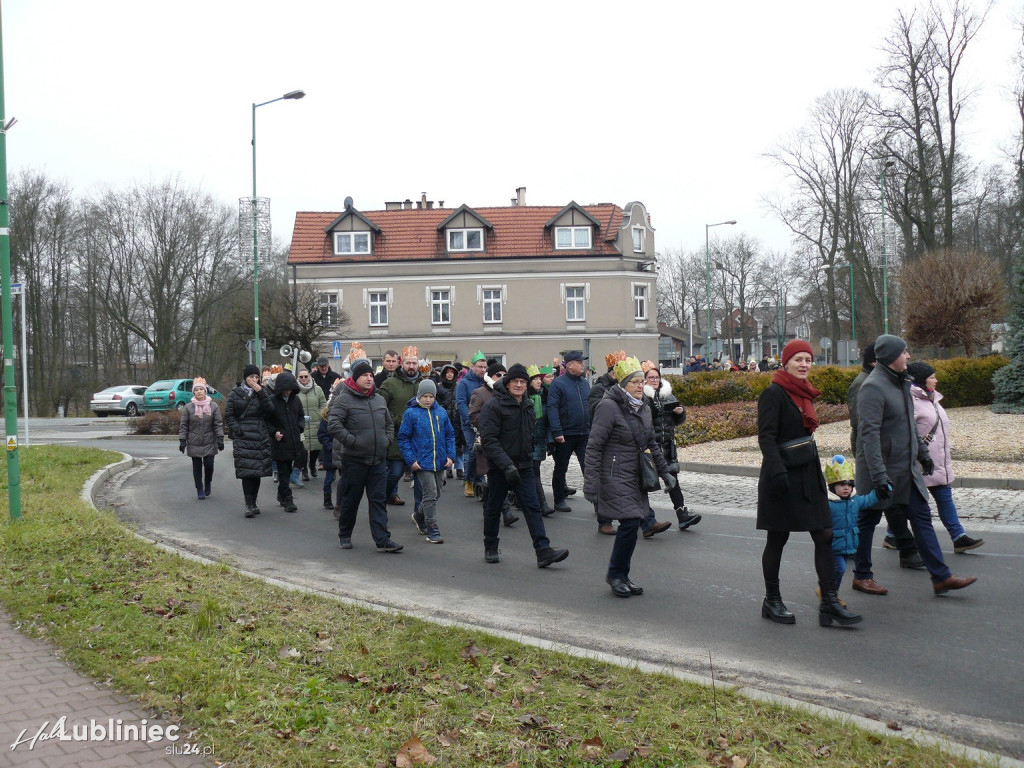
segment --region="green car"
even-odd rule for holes
[[[165,411],[184,408],[187,403],[192,400],[192,387],[193,379],[172,379],[160,380],[149,386],[143,398],[143,411],[148,412]],[[215,402],[221,402],[225,398],[212,386],[208,385],[207,394]]]

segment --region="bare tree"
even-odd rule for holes
[[[980,345],[991,340],[991,323],[1001,320],[1005,311],[1006,285],[1001,267],[996,260],[977,251],[958,251],[954,249],[942,249],[930,252],[906,267],[902,282],[906,297],[906,335],[912,343],[947,347],[963,346],[966,355],[972,356]]]
[[[761,330],[752,310],[760,306],[768,295],[767,281],[765,277],[765,266],[759,241],[745,234],[741,234],[716,242],[712,251],[713,274],[715,289],[724,309],[722,315],[720,336],[729,340],[728,352],[731,358],[735,350],[735,341],[739,340],[739,355],[746,360],[753,347],[753,340]]]

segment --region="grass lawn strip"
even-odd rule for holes
[[[5,492],[0,503],[0,599],[24,631],[54,641],[69,662],[193,730],[190,740],[215,745],[217,758],[235,765],[278,766],[496,765],[501,766],[589,766],[597,763],[654,766],[812,766],[827,759],[829,766],[961,767],[977,763],[912,741],[864,731],[843,722],[743,697],[721,687],[716,691],[671,677],[525,645],[509,639],[346,604],[323,596],[293,591],[237,573],[227,566],[196,563],[136,539],[110,512],[95,510],[78,496],[87,478],[118,455],[93,449],[41,446],[21,451],[22,521],[8,524]]]

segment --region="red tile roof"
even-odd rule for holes
[[[363,211],[358,212],[379,226],[381,231],[373,237],[373,254],[334,256],[332,238],[324,229],[341,216],[339,212],[297,212],[288,260],[288,264],[451,259],[455,260],[495,258],[618,255],[614,242],[619,227],[623,222],[623,209],[615,204],[580,205],[601,224],[602,230],[595,234],[593,248],[585,251],[554,249],[550,231],[544,225],[564,207],[558,206],[515,206],[472,209],[493,224],[493,230],[485,230],[485,252],[469,252],[447,253],[444,234],[436,229],[456,209],[446,208]]]

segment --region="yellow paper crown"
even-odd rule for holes
[[[527,368],[528,377],[532,379],[535,375],[536,376],[542,375],[540,368],[536,365],[529,365]]]
[[[607,354],[605,358],[607,368],[612,368],[617,363],[626,359],[626,352],[623,350],[619,350],[614,352]]]
[[[636,372],[641,371],[641,365],[639,360],[635,357],[627,357],[614,364],[614,371],[619,382],[624,381],[627,377]]]
[[[827,485],[831,485],[843,481],[853,481],[855,478],[855,470],[853,462],[840,455],[837,455],[830,459],[826,463],[824,473]]]
[[[402,348],[401,357],[404,359],[410,358],[414,359],[418,359],[419,355],[417,347],[412,345],[410,345]]]

